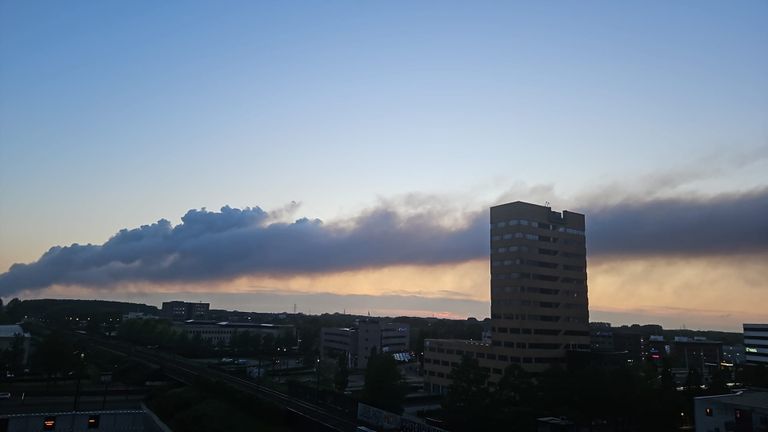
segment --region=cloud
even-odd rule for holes
[[[267,212],[257,207],[241,209],[223,207],[220,211],[190,210],[175,227],[166,219],[134,229],[123,229],[102,245],[77,245],[53,247],[34,263],[15,264],[0,277],[0,294],[4,295],[58,285],[97,287],[147,283],[162,284],[229,280],[252,275],[283,277],[312,274],[324,274],[401,265],[430,266],[484,259],[488,256],[488,211],[459,211],[457,216],[447,217],[445,209],[456,208],[425,196],[414,195],[401,202],[387,201],[350,219],[326,223],[316,219],[301,218],[289,223],[282,221],[299,206],[294,203],[275,212]],[[768,187],[750,192],[716,196],[705,199],[661,199],[639,202],[623,202],[591,211],[586,209],[588,228],[588,251],[591,257],[625,255],[719,255],[768,250]]]
[[[174,227],[166,220],[129,230],[122,230],[102,245],[73,245],[65,247],[53,247],[36,262],[29,264],[14,264],[0,279],[0,293],[5,294],[50,286],[55,284],[97,286],[128,282],[151,282],[156,283],[229,279],[250,274],[285,275],[332,272],[404,264],[426,265],[467,261],[487,252],[487,216],[469,215],[465,224],[454,227],[436,223],[440,215],[430,211],[405,216],[383,207],[367,211],[352,219],[327,225],[317,219],[301,218],[292,223],[270,222],[272,216],[258,207],[241,209],[224,207],[218,212],[191,210],[184,215],[180,224]]]
[[[601,255],[650,255],[671,254],[694,255],[729,254],[768,250],[768,187],[738,194],[725,194],[703,199],[689,199],[671,198],[640,202],[623,202],[588,213],[587,221],[589,253]]]

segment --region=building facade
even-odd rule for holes
[[[253,335],[259,335],[262,337],[269,335],[276,339],[280,337],[291,339],[295,338],[296,333],[294,325],[255,324],[247,323],[237,323],[193,320],[189,320],[182,323],[175,324],[176,330],[186,334],[189,338],[197,337],[211,344],[229,346],[232,336],[236,333],[249,333]]]
[[[388,322],[377,320],[360,320],[352,328],[331,328],[327,327],[321,329],[321,354],[324,358],[346,356],[349,367],[362,369],[367,367],[368,360],[373,352],[378,353],[397,353],[409,350],[410,340],[410,326],[404,323]]]
[[[490,247],[491,331],[490,345],[478,351],[461,349],[465,344],[461,341],[425,340],[425,369],[427,384],[442,390],[449,380],[437,378],[445,362],[453,362],[446,356],[449,350],[478,358],[481,366],[490,370],[492,382],[497,381],[506,365],[519,364],[529,372],[542,372],[554,365],[566,362],[566,352],[573,350],[589,351],[590,344],[584,215],[568,211],[556,212],[548,207],[518,201],[493,207],[490,212]]]
[[[699,397],[694,398],[695,432],[726,432],[731,431],[742,432],[768,432],[768,392],[756,390],[744,390],[736,393],[723,395]]]
[[[768,365],[768,324],[743,324],[745,353],[745,359],[748,364],[757,364]]]
[[[30,350],[30,345],[31,335],[23,330],[21,326],[15,324],[11,325],[0,325],[0,352],[8,350],[19,349],[20,351],[18,360],[23,364],[27,364]]]
[[[210,303],[199,303],[179,301],[171,301],[167,302],[163,302],[161,311],[164,316],[174,321],[197,320],[206,319],[208,315],[210,307]]]

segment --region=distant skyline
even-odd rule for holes
[[[540,3],[536,2],[304,3],[223,2],[39,3],[5,1],[0,10],[0,296],[153,299],[211,294],[225,305],[262,304],[275,311],[314,302],[331,310],[346,298],[353,309],[368,301],[372,312],[482,318],[488,311],[487,206],[521,200],[586,213],[591,319],[734,330],[744,321],[768,321],[768,217],[768,2],[725,3],[712,1]]]

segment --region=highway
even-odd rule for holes
[[[187,384],[192,384],[196,378],[202,377],[217,381],[223,382],[233,387],[272,402],[328,431],[352,432],[356,430],[357,424],[348,418],[342,417],[319,406],[302,401],[251,381],[230,375],[201,365],[193,361],[184,358],[154,350],[131,346],[120,343],[78,334],[77,336],[86,338],[93,344],[104,349],[134,358],[148,364],[162,367],[165,374],[174,379]]]

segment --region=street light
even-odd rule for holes
[[[320,385],[319,381],[320,377],[320,358],[319,356],[316,360],[316,402],[320,403],[319,402],[320,396]]]

